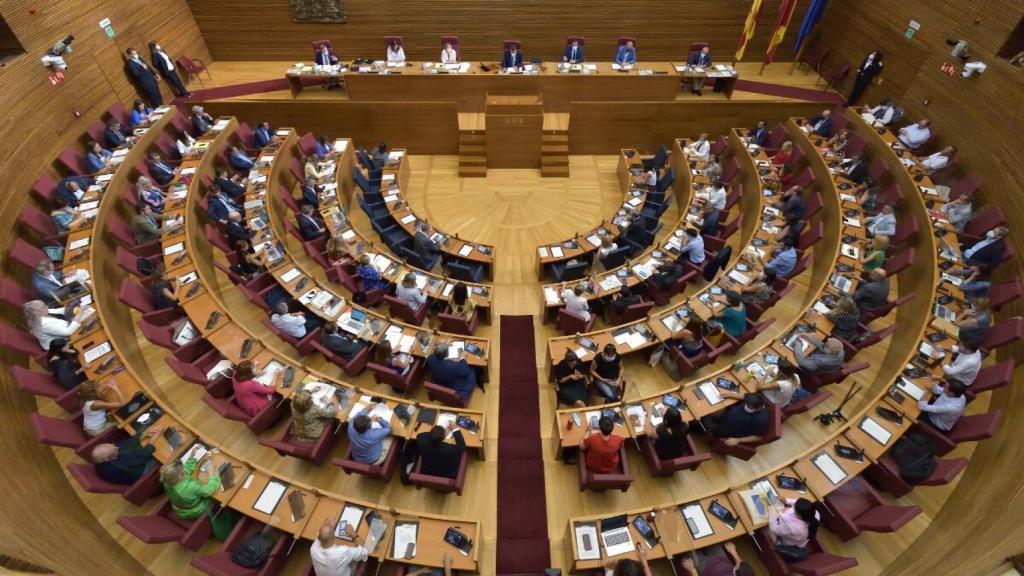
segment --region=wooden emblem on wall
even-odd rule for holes
[[[342,23],[346,22],[343,0],[290,0],[291,15],[294,22],[315,22]]]

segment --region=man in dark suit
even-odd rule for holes
[[[425,365],[429,373],[430,382],[452,389],[464,402],[470,398],[477,383],[477,376],[473,369],[469,366],[464,358],[457,360],[448,359],[448,344],[439,344],[432,355],[427,360]]]
[[[563,54],[562,61],[569,64],[584,63],[584,55],[583,48],[580,44],[578,39],[573,39],[566,47]]]
[[[720,211],[714,208],[713,204],[707,203],[702,207],[702,221],[699,232],[703,236],[713,236],[717,235],[719,229]]]
[[[236,171],[243,172],[247,172],[252,169],[254,165],[254,161],[250,158],[237,146],[234,145],[230,147],[228,155],[228,162]]]
[[[245,195],[246,187],[240,183],[242,176],[231,176],[226,168],[219,166],[216,170],[216,176],[213,183],[230,198],[234,199]]]
[[[845,103],[847,107],[855,105],[864,91],[875,77],[882,72],[883,68],[882,55],[881,51],[876,50],[866,57],[858,69],[851,92]]]
[[[123,132],[121,124],[116,120],[112,119],[107,122],[105,131],[104,132],[104,139],[109,149],[115,149],[123,147],[129,143],[128,139],[124,132]]]
[[[767,145],[769,141],[770,134],[765,120],[759,120],[754,128],[748,131],[747,137],[759,146],[763,147]]]
[[[969,267],[974,266],[983,267],[989,271],[995,270],[1003,261],[1005,246],[1005,239],[1008,234],[1008,228],[1003,225],[989,231],[983,239],[971,246],[962,249],[962,256],[965,265]]]
[[[229,219],[230,212],[234,211],[241,213],[242,211],[224,195],[218,187],[212,186],[208,198],[207,211],[207,216],[213,221],[226,225]]]
[[[310,205],[319,211],[320,197],[321,191],[316,179],[311,177],[307,177],[304,184],[301,189],[302,198],[302,202]]]
[[[77,207],[81,198],[85,193],[85,189],[93,183],[91,178],[83,176],[70,176],[63,179],[57,186],[55,192],[55,199],[64,206],[73,207]]]
[[[176,95],[188,98],[191,94],[185,87],[169,55],[163,49],[158,42],[152,40],[149,44],[151,52],[151,61],[154,69],[168,81]]]
[[[197,137],[202,135],[209,131],[214,123],[214,119],[209,114],[205,112],[203,107],[195,104],[191,109],[191,122],[193,127],[194,135]]]
[[[148,166],[151,178],[161,186],[166,185],[173,181],[177,174],[177,169],[173,167],[162,159],[158,152],[153,151],[148,154]]]
[[[326,227],[319,215],[315,211],[312,205],[303,203],[301,206],[301,212],[297,216],[297,221],[301,235],[305,241],[315,240],[323,236],[327,231]]]
[[[798,185],[794,185],[784,192],[781,198],[781,202],[777,206],[781,211],[784,216],[792,216],[799,220],[803,220],[805,213],[805,204],[802,195],[802,187]]]
[[[261,148],[265,147],[271,143],[273,139],[273,133],[268,121],[260,121],[254,132],[254,140],[257,147]]]
[[[231,210],[228,214],[228,219],[226,225],[226,230],[232,245],[239,239],[249,241],[252,239],[252,234],[245,226],[241,213],[235,210]]]
[[[808,123],[811,128],[813,133],[826,138],[830,138],[832,135],[832,131],[833,123],[831,117],[831,111],[826,109],[819,115],[810,119]]]
[[[425,223],[419,222],[416,227],[416,232],[413,238],[413,249],[419,256],[425,266],[435,261],[436,257],[440,253],[440,249],[434,241],[429,237],[429,226]]]
[[[712,63],[709,53],[709,48],[705,45],[700,51],[696,53],[690,58],[689,65],[699,67],[706,68],[710,67]],[[705,80],[704,78],[693,78],[692,89],[693,93],[699,96],[702,95],[702,90]]]
[[[322,44],[319,49],[314,51],[314,64],[321,66],[332,66],[339,64],[339,59],[335,52],[325,44]],[[341,88],[340,79],[333,77],[324,79],[324,86],[329,90],[336,88]]]
[[[347,360],[351,360],[365,348],[365,344],[347,333],[340,333],[337,324],[332,322],[327,322],[323,327],[321,337],[321,345],[333,353],[338,355]]]
[[[612,296],[611,302],[612,310],[618,315],[623,314],[629,306],[643,302],[640,294],[634,292],[627,286],[623,286],[620,291]]]
[[[447,429],[440,426],[434,426],[430,431],[421,433],[416,438],[416,446],[420,461],[420,473],[432,476],[453,478],[457,476],[463,453],[467,450],[461,430],[456,429],[455,421],[449,423]],[[452,437],[455,443],[449,444],[444,442],[447,433],[453,430]]]
[[[627,40],[618,47],[614,62],[614,63],[624,67],[627,66],[632,66],[636,64],[636,50],[632,40]]]
[[[869,273],[868,281],[859,284],[853,295],[854,302],[862,313],[879,308],[887,303],[890,289],[890,285],[884,269],[880,268],[876,268]]]
[[[153,108],[160,107],[163,103],[157,82],[160,77],[149,65],[145,64],[133,48],[127,48],[126,53],[128,58],[126,63],[127,69],[145,98]]]
[[[863,184],[867,181],[869,174],[869,165],[864,155],[860,154],[843,165],[843,168],[846,172],[846,177],[853,182],[859,185]]]
[[[664,261],[658,268],[658,271],[654,274],[650,280],[658,291],[663,292],[668,291],[674,283],[680,279],[684,274],[684,269],[682,265],[674,260]]]
[[[38,264],[31,278],[31,283],[36,293],[44,302],[48,306],[54,307],[59,305],[59,300],[55,294],[63,285],[63,278],[62,273],[55,271],[53,264],[49,259],[43,259]]]
[[[502,61],[502,69],[517,68],[521,68],[523,65],[523,57],[518,45],[512,44],[509,48],[505,50]]]

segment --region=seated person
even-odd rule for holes
[[[992,324],[992,314],[990,300],[986,297],[978,297],[969,300],[968,307],[958,319],[957,324],[959,329],[958,336],[979,346],[985,339]]]
[[[211,115],[205,112],[203,107],[199,105],[193,105],[191,109],[191,121],[194,135],[197,137],[204,135],[208,132],[215,122]]]
[[[352,546],[335,543],[335,535],[338,519],[334,517],[328,517],[319,529],[310,549],[310,562],[315,576],[350,576],[357,563],[364,562],[368,559],[370,552],[365,546],[363,540],[352,526],[346,525],[345,530],[346,535],[353,542]]]
[[[817,375],[833,373],[838,371],[842,368],[845,356],[842,342],[838,339],[833,337],[828,338],[824,343],[819,340],[807,335],[800,337],[811,345],[805,348],[799,347],[794,351],[798,366],[807,373]]]
[[[455,422],[451,420],[446,427],[434,425],[429,431],[418,434],[416,438],[416,446],[420,463],[420,473],[425,475],[448,478],[455,478],[458,474],[462,457],[466,449],[465,441],[461,430],[457,429]],[[454,441],[454,444],[444,442],[449,433]]]
[[[774,250],[771,258],[764,268],[765,271],[770,270],[778,277],[785,277],[792,273],[796,266],[797,260],[797,254],[795,248],[795,243],[792,238],[784,238],[779,242],[779,246]]]
[[[648,281],[660,292],[667,292],[684,274],[683,266],[674,260],[668,260],[663,262],[658,266],[657,270]]]
[[[563,358],[554,368],[557,395],[560,403],[570,406],[581,408],[586,406],[589,398],[589,394],[587,386],[588,380],[578,356],[571,350],[567,350]]]
[[[364,253],[359,259],[359,263],[356,269],[357,275],[361,278],[364,290],[368,292],[378,289],[386,290],[391,284],[385,279],[384,279],[373,265],[369,255]]]
[[[738,292],[741,300],[745,304],[751,304],[764,305],[769,301],[774,293],[774,284],[776,279],[776,275],[773,269],[764,269],[757,275],[755,279],[745,286],[737,283],[729,286]]]
[[[566,289],[560,294],[565,304],[565,311],[574,316],[581,319],[585,322],[589,322],[591,318],[591,313],[589,307],[589,301],[583,296],[585,289],[583,284],[577,284],[571,289]]]
[[[861,316],[859,309],[852,299],[846,295],[842,295],[838,300],[835,306],[823,316],[834,324],[830,336],[848,341],[852,341],[859,331],[858,324],[860,322]]]
[[[401,42],[397,40],[391,40],[386,47],[386,59],[389,64],[405,64],[406,58]]]
[[[326,161],[335,156],[336,154],[334,150],[332,139],[326,134],[321,134],[317,139],[315,146],[315,154],[319,161]]]
[[[436,345],[434,352],[426,361],[425,366],[428,371],[430,381],[441,386],[452,389],[464,403],[470,398],[477,383],[477,374],[468,364],[464,357],[454,360],[448,358],[448,345],[444,343]]]
[[[148,471],[159,464],[153,457],[156,447],[154,442],[163,430],[162,426],[151,426],[129,438],[122,440],[116,444],[108,443],[102,443],[95,446],[91,453],[90,458],[94,465],[97,475],[104,481],[112,484],[123,485],[131,485],[138,481]],[[142,446],[140,439],[148,442],[147,446]]]
[[[859,185],[864,185],[868,181],[869,175],[869,164],[864,154],[860,153],[851,159],[844,161],[841,165],[840,169],[846,178]]]
[[[685,233],[684,243],[680,249],[678,257],[678,261],[685,261],[695,265],[699,265],[704,263],[706,257],[703,238],[697,229],[687,227]],[[711,206],[710,202],[706,205]]]
[[[417,275],[413,272],[408,272],[403,277],[401,282],[396,288],[396,297],[407,304],[413,311],[417,311],[428,302],[428,298],[425,292],[417,286]]]
[[[958,380],[966,386],[970,386],[976,378],[980,370],[982,361],[982,355],[976,343],[960,336],[957,344],[949,348],[954,357],[949,363],[941,365],[945,378]],[[939,345],[934,347],[938,351],[946,351],[944,346]]]
[[[785,506],[781,512],[774,506],[768,507],[768,527],[775,546],[791,546],[805,549],[815,537],[819,525],[820,517],[813,504],[805,498],[792,499],[787,497],[784,501]]]
[[[614,313],[618,315],[622,315],[630,305],[642,303],[642,299],[639,294],[633,293],[629,286],[625,285],[620,288],[619,292],[612,295],[611,300],[611,306]]]
[[[78,359],[78,353],[71,346],[67,339],[61,338],[51,339],[47,357],[47,364],[55,381],[66,390],[70,390],[87,380],[85,371]]]
[[[214,186],[219,188],[228,198],[235,199],[244,196],[246,191],[246,187],[244,182],[245,178],[241,175],[230,175],[229,171],[225,167],[221,166],[216,169],[216,176],[214,180]]]
[[[56,271],[52,261],[46,258],[39,261],[31,277],[31,284],[37,296],[48,306],[56,307],[60,305],[60,300],[57,296],[56,292],[61,289],[64,283],[62,273]]]
[[[611,418],[602,415],[598,421],[598,434],[594,434],[589,425],[579,448],[584,453],[586,468],[596,474],[610,474],[618,470],[620,465],[619,450],[625,440],[620,436],[614,434],[614,424]]]
[[[708,133],[701,133],[695,141],[694,141],[685,148],[685,153],[692,158],[698,160],[708,161],[709,159],[711,145],[708,139]]]
[[[859,188],[860,192],[857,196],[857,202],[861,207],[864,212],[872,212],[878,209],[879,195],[882,187],[878,185],[868,176]]]
[[[112,157],[112,152],[104,148],[97,142],[91,141],[86,144],[86,162],[90,171],[94,173],[100,172],[106,169],[111,161]]]
[[[138,206],[137,212],[132,219],[132,227],[137,245],[158,241],[164,233],[176,230],[180,224],[180,220],[168,215],[154,213],[150,205],[143,203]]]
[[[454,316],[458,316],[467,322],[471,322],[475,313],[476,303],[469,295],[469,291],[467,285],[461,282],[457,282],[453,287],[449,304],[449,313]]]
[[[618,244],[614,242],[609,234],[600,237],[601,246],[598,250],[598,259],[605,259],[610,253],[618,248]]]
[[[391,433],[392,429],[390,423],[377,415],[369,416],[372,406],[366,406],[353,418],[349,421],[347,430],[349,439],[352,459],[358,463],[382,466],[392,445]]]
[[[699,570],[693,556],[684,556],[681,562],[682,570],[678,576],[757,576],[752,566],[741,559],[733,542],[729,541],[724,543],[721,547],[722,553],[717,553],[716,547],[702,548],[695,554],[702,562]]]
[[[430,265],[441,251],[437,241],[431,238],[430,233],[430,226],[425,222],[417,222],[415,229],[416,231],[413,237],[413,249],[417,254],[425,265]]]
[[[383,170],[388,163],[390,158],[387,144],[384,142],[380,142],[376,148],[371,152],[371,159],[374,169],[379,170]]]
[[[792,161],[793,153],[793,142],[788,140],[783,142],[777,152],[770,158],[770,162],[773,167],[779,167],[788,164]]]
[[[683,419],[678,409],[671,406],[664,407],[663,421],[657,426],[653,426],[650,418],[645,418],[645,433],[648,439],[653,439],[653,446],[659,460],[671,460],[682,456],[687,453],[688,447],[687,437],[688,433],[688,425]]]
[[[125,134],[119,121],[111,119],[107,122],[104,134],[104,138],[107,148],[116,149],[123,147],[129,144],[128,138]]]
[[[68,309],[64,308],[49,309],[41,300],[33,300],[23,304],[22,309],[28,329],[37,339],[42,350],[49,350],[51,342],[55,339],[69,339],[81,325],[94,311],[91,307],[78,307],[70,321],[63,319]]]
[[[799,219],[803,219],[805,215],[805,203],[802,194],[803,188],[798,185],[794,185],[784,192],[776,206],[782,213],[786,217],[791,216]]]
[[[966,404],[965,392],[967,387],[963,382],[950,378],[946,378],[945,386],[936,383],[932,391],[933,395],[930,399],[919,401],[920,416],[918,421],[944,433],[950,431],[962,415]]]
[[[705,189],[707,196],[707,203],[712,205],[714,209],[721,211],[725,210],[728,199],[725,185],[721,180],[717,179],[711,180],[711,186]]]
[[[591,363],[589,373],[593,384],[608,403],[616,402],[622,397],[624,390],[624,367],[614,344],[608,342],[601,352],[597,354]]]
[[[603,576],[653,576],[647,558],[647,548],[637,542],[636,549],[637,556],[640,560],[634,560],[630,558],[621,558],[617,560],[607,560],[604,565]]]
[[[734,290],[725,290],[724,297],[720,296],[714,298],[720,301],[724,301],[726,305],[721,311],[713,316],[713,319],[717,321],[726,333],[735,338],[740,338],[746,330],[746,308],[739,294]]]
[[[234,402],[247,414],[252,417],[257,415],[273,402],[276,388],[272,378],[273,374],[268,374],[271,378],[257,378],[252,361],[244,360],[236,365],[234,374],[232,378],[232,385],[234,393]],[[269,380],[269,384],[264,382],[260,379]]]
[[[161,265],[156,267],[151,277],[150,292],[153,305],[157,310],[164,310],[176,308],[179,304],[179,298],[177,280],[168,278],[165,269]]]
[[[918,123],[909,125],[904,127],[899,130],[898,135],[898,140],[911,150],[916,150],[926,143],[931,137],[930,125],[931,123],[929,119],[921,119]]]
[[[300,212],[296,217],[301,235],[305,241],[317,240],[327,234],[327,229],[325,224],[319,214],[317,214],[313,206],[309,204],[303,203]]]
[[[880,268],[884,265],[889,245],[890,237],[885,235],[876,235],[865,243],[860,260],[861,268],[864,272],[870,272]]]
[[[702,319],[695,315],[691,315],[688,320],[685,327],[681,331],[678,337],[670,341],[669,344],[679,349],[682,354],[688,358],[694,358],[704,351],[704,342],[703,338],[708,328]]]
[[[255,163],[253,159],[248,157],[237,145],[231,145],[228,155],[228,164],[237,171],[243,173],[247,172],[253,168]]]
[[[701,210],[702,215],[699,232],[702,237],[707,236],[715,236],[718,234],[720,225],[721,211],[717,209],[710,203],[706,203]]]
[[[321,345],[328,350],[346,360],[351,360],[355,357],[366,347],[365,343],[348,333],[339,331],[337,324],[333,322],[329,322],[324,324],[321,335]]]
[[[881,268],[877,268],[870,271],[868,275],[867,281],[862,281],[858,286],[853,295],[854,302],[862,313],[874,310],[884,305],[888,302],[888,297],[890,289],[890,285],[885,270]]]
[[[85,433],[91,437],[96,437],[112,427],[113,423],[108,417],[108,411],[119,409],[126,401],[118,385],[112,380],[105,380],[99,383],[88,379],[78,387],[78,394],[81,400],[82,426]],[[115,397],[115,401],[106,401],[103,397],[111,394]]]
[[[163,212],[166,201],[166,197],[162,190],[154,184],[152,180],[144,175],[140,175],[136,183],[136,192],[139,202],[150,205],[154,212],[159,213]]]
[[[578,64],[584,62],[584,52],[583,48],[580,44],[579,40],[574,38],[570,42],[565,49],[562,58],[562,62],[570,64]]]
[[[634,176],[632,180],[633,184],[641,187],[646,186],[649,191],[654,191],[656,188],[658,177],[657,171],[653,167]]]
[[[307,177],[304,182],[301,188],[301,202],[312,206],[316,210],[320,210],[320,197],[322,190],[318,184],[316,179]]]
[[[523,57],[518,44],[511,44],[504,52],[501,65],[502,69],[517,69],[523,67]]]
[[[252,245],[251,241],[244,239],[237,239],[234,243],[237,265],[233,265],[231,270],[247,279],[252,279],[258,276],[265,271],[267,251],[262,251],[257,254]]]
[[[163,186],[168,184],[175,180],[179,173],[180,169],[172,166],[164,161],[158,152],[154,151],[148,153],[148,167],[150,175],[157,184]]]
[[[797,367],[785,359],[780,359],[779,363],[766,366],[764,377],[755,377],[758,392],[763,395],[766,400],[781,408],[789,405],[811,395],[811,394],[802,387]]]
[[[819,115],[808,120],[808,125],[811,129],[813,133],[826,138],[830,138],[832,135],[833,122],[831,118],[831,110],[826,109]]]
[[[636,65],[636,52],[633,41],[628,40],[618,47],[615,58],[614,63],[624,67]]]
[[[926,174],[933,174],[949,165],[955,155],[956,151],[955,146],[947,146],[940,151],[930,155],[928,157],[919,160],[919,165],[925,170]]]
[[[896,216],[892,204],[886,204],[881,207],[881,211],[876,215],[867,217],[865,220],[868,234],[872,236],[881,235],[892,237],[896,232]]]
[[[444,44],[445,45],[442,51],[440,60],[442,64],[455,64],[459,63],[459,57],[458,53],[450,42]]]
[[[704,429],[718,438],[722,439],[725,445],[732,447],[742,443],[752,443],[760,441],[768,431],[770,414],[764,397],[758,393],[750,393],[742,394],[726,391],[721,391],[722,397],[743,401],[721,411],[703,418]]]
[[[721,179],[722,169],[720,158],[718,154],[709,153],[703,172],[709,181],[713,182]]]
[[[746,136],[749,140],[761,147],[765,147],[769,142],[770,132],[767,126],[766,120],[758,120],[758,121],[755,127],[749,130]]]
[[[301,339],[305,337],[307,333],[321,326],[323,322],[320,318],[313,315],[308,315],[303,311],[293,312],[289,312],[287,302],[281,301],[275,304],[271,318],[272,325],[288,335],[296,339]]]
[[[886,98],[881,101],[879,105],[869,110],[869,114],[874,117],[875,121],[883,125],[889,125],[892,121],[895,113],[895,109],[891,99]]]
[[[55,198],[61,205],[72,208],[77,207],[82,198],[86,195],[84,188],[91,186],[93,182],[91,178],[86,176],[70,176],[63,179],[58,185],[55,192]]]
[[[182,160],[192,152],[196,141],[186,130],[178,130],[175,137],[175,150],[178,160]]]
[[[972,199],[972,195],[966,193],[947,203],[943,207],[943,211],[950,224],[954,226],[958,234],[962,234],[966,225],[971,221],[973,210]]]
[[[393,349],[389,340],[383,339],[375,348],[374,358],[373,363],[387,368],[402,376],[406,375],[411,367],[412,363],[412,357],[408,354]]]
[[[845,152],[846,148],[849,144],[851,133],[849,129],[844,128],[830,139],[827,143],[830,152],[840,159],[845,157]]]
[[[303,386],[297,390],[292,400],[291,407],[292,418],[291,427],[291,433],[296,440],[306,442],[313,442],[319,440],[326,426],[333,425],[333,421],[339,410],[339,403],[337,397],[333,395],[330,396],[330,405],[326,407],[318,406],[309,390]]]
[[[253,133],[254,141],[257,148],[263,148],[269,145],[274,140],[274,134],[268,121],[260,121]]]
[[[704,68],[708,68],[712,63],[708,46],[704,46],[702,49],[691,57],[688,63],[691,66]],[[692,92],[698,96],[702,95],[702,90],[705,80],[703,77],[695,77],[692,82]]]
[[[1003,261],[1006,239],[1008,235],[1008,228],[1004,226],[999,226],[987,232],[986,237],[969,247],[962,250],[961,255],[966,266],[983,266],[990,272],[999,267]]]
[[[225,229],[229,239],[232,243],[239,240],[251,241],[253,237],[252,233],[246,226],[242,218],[241,213],[235,210],[231,210],[228,214],[228,220]]]

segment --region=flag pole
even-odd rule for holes
[[[816,40],[819,24],[815,24],[812,28],[810,33],[804,38],[791,66],[788,74],[792,76],[805,50],[810,42]]]

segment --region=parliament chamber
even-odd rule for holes
[[[84,575],[684,575],[1010,575],[1024,572],[1024,496],[1019,489],[1024,392],[1015,382],[1024,329],[1017,194],[1023,187],[1024,5],[1010,1],[744,0],[372,3],[366,0],[53,0],[0,2],[0,92],[6,107],[0,140],[3,276],[0,280],[0,408],[4,415],[0,573]]]

